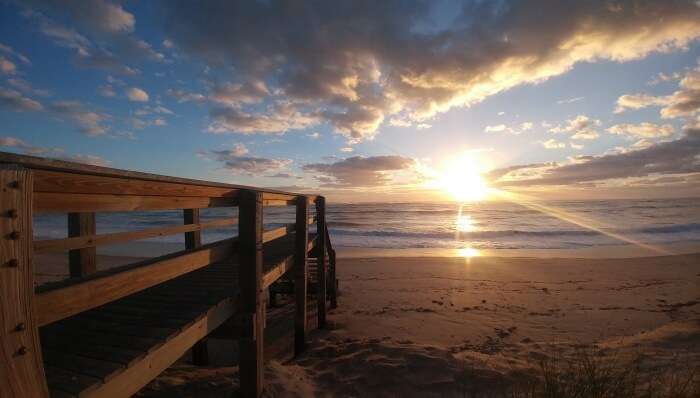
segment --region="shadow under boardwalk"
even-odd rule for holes
[[[235,313],[238,290],[237,281],[238,260],[235,256],[229,260],[210,265],[132,295],[40,328],[40,336],[46,375],[51,397],[127,396],[137,391],[183,355],[196,342],[224,323]],[[294,233],[265,244],[263,249],[265,273],[269,271],[294,252]],[[278,317],[267,317],[272,321]],[[267,328],[275,328],[271,323]],[[265,334],[274,336],[279,333]],[[308,239],[313,242],[313,235]]]

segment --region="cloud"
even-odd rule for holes
[[[315,132],[305,135],[308,137],[312,139],[319,139],[320,137],[320,133],[316,132]]]
[[[203,102],[207,99],[203,94],[187,92],[182,90],[176,89],[170,89],[166,92],[180,103],[191,102],[199,103]]]
[[[107,166],[110,162],[98,156],[93,155],[73,154],[66,154],[62,148],[50,148],[34,146],[28,144],[22,140],[15,137],[5,136],[0,138],[0,147],[4,147],[15,148],[26,154],[32,155],[36,155],[70,161],[99,166]]]
[[[91,137],[106,135],[109,129],[101,124],[109,118],[109,115],[92,111],[86,109],[83,104],[77,101],[56,101],[49,106],[48,110],[56,115],[60,118],[65,118],[71,120],[77,125],[80,132]]]
[[[16,66],[14,63],[2,56],[0,56],[0,70],[3,74],[12,75],[16,73]]]
[[[235,107],[229,107],[215,108],[210,111],[210,117],[212,121],[208,127],[208,131],[214,133],[236,133],[249,134],[256,133],[279,134],[291,130],[303,129],[317,124],[319,121],[319,117],[306,114],[301,111],[294,105],[283,103],[279,103],[267,108],[267,112],[263,114],[255,113],[250,113]]]
[[[33,95],[45,97],[50,95],[48,90],[34,88],[29,82],[23,79],[14,77],[16,78],[11,78],[6,81],[11,86],[25,93]]]
[[[263,81],[254,81],[243,84],[233,84],[229,83],[221,85],[214,85],[211,89],[210,99],[214,102],[231,106],[238,106],[242,104],[247,104],[258,103],[271,94]]]
[[[453,108],[473,105],[492,95],[523,84],[534,84],[565,73],[578,63],[606,60],[621,62],[643,58],[653,52],[666,52],[685,48],[700,35],[700,10],[694,1],[653,2],[633,1],[615,3],[578,1],[540,2],[466,2],[453,12],[454,17],[449,24],[432,20],[431,2],[318,2],[302,7],[289,7],[280,0],[238,3],[215,0],[203,8],[188,2],[161,1],[166,25],[166,34],[182,51],[207,60],[210,65],[232,66],[235,72],[231,79],[242,82],[268,81],[271,100],[301,101],[315,115],[332,124],[338,132],[355,141],[372,138],[384,121],[401,114],[413,122],[420,122]],[[267,109],[242,109],[245,114],[265,114]]]
[[[655,96],[647,94],[638,94],[624,95],[618,98],[615,113],[621,113],[628,109],[639,109],[652,106],[657,106],[661,107],[660,114],[662,118],[670,118],[691,117],[697,114],[700,109],[700,65],[694,69],[689,71],[684,75],[679,77],[678,90],[671,94],[666,96]]]
[[[674,129],[672,125],[668,124],[661,125],[645,122],[638,124],[618,124],[606,129],[612,134],[642,138],[651,138],[668,137],[674,134]]]
[[[616,107],[613,113],[621,113],[628,109],[639,109],[651,106],[658,106],[665,105],[667,102],[666,98],[653,96],[648,94],[627,94],[619,97],[616,103]]]
[[[107,33],[107,34],[132,32],[134,30],[135,20],[133,15],[122,8],[121,6],[105,0],[92,0],[88,2],[78,2],[70,0],[25,0],[21,3],[25,6],[60,15],[68,14],[75,23],[84,28],[96,33]]]
[[[507,169],[505,173],[501,170],[496,170],[491,173],[496,176],[494,184],[501,187],[512,186],[563,185],[614,179],[620,179],[658,175],[666,175],[696,173],[700,172],[700,130],[688,129],[680,139],[652,144],[648,142],[642,142],[632,148],[623,151],[596,156],[582,156],[574,158],[571,163],[561,165],[557,164],[516,166]],[[530,172],[529,174],[515,179],[510,173],[511,169]]]
[[[557,104],[568,104],[580,101],[584,99],[586,97],[572,97],[574,98],[565,99],[557,101]]]
[[[601,124],[600,120],[590,118],[584,115],[578,115],[576,118],[567,120],[566,123],[558,125],[549,129],[550,132],[555,133],[571,133],[571,139],[578,140],[590,140],[600,137],[596,129]]]
[[[14,50],[11,46],[1,43],[0,44],[0,51],[10,55],[18,59],[23,63],[27,65],[31,65],[31,61],[27,57],[20,53]]]
[[[139,88],[135,87],[132,87],[125,90],[125,94],[130,101],[137,102],[147,102],[149,99],[149,95],[143,90]]]
[[[98,87],[98,94],[104,97],[114,97],[117,95],[112,85],[102,85]]]
[[[231,171],[236,174],[247,174],[253,176],[260,175],[266,173],[276,172],[286,168],[292,161],[288,159],[276,159],[260,157],[248,155],[248,149],[242,144],[238,143],[228,150],[215,150],[207,153],[214,156],[215,160],[223,163],[223,167]]]
[[[550,139],[543,142],[542,143],[543,147],[547,149],[558,149],[565,148],[566,144],[562,142],[558,141],[554,139]]]
[[[410,169],[415,163],[414,159],[393,155],[379,156],[368,157],[356,156],[352,157],[332,163],[314,163],[305,165],[301,168],[307,173],[322,174],[313,176],[325,185],[346,186],[360,187],[365,186],[373,186],[386,185],[392,181],[391,172],[406,170]]]
[[[11,89],[7,89],[0,87],[0,109],[2,108],[17,111],[39,111],[43,109],[43,106],[38,102],[32,99],[25,97],[19,92]]]
[[[339,149],[340,152],[345,153],[350,153],[354,151],[354,148],[350,147],[343,147]]]
[[[501,132],[506,131],[507,127],[505,124],[501,124],[497,125],[491,126],[485,126],[487,127],[483,130],[486,132]]]

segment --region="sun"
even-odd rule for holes
[[[455,201],[464,202],[471,202],[480,201],[486,199],[489,192],[489,188],[480,173],[480,165],[476,158],[470,152],[466,152],[447,161],[443,171],[439,175],[437,179],[437,184],[439,188],[451,196]]]

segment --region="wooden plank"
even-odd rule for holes
[[[289,233],[294,232],[294,224],[287,224],[287,225],[277,228],[263,232],[263,244],[271,241],[285,236]]]
[[[51,389],[51,397],[60,396],[60,392],[66,392],[74,396],[78,396],[82,392],[88,392],[103,383],[99,378],[98,378],[68,371],[67,370],[51,366],[47,366],[46,369],[47,380]]]
[[[71,277],[82,277],[96,272],[97,268],[96,250],[95,247],[89,247],[78,249],[70,250],[68,254],[69,258],[69,271]],[[94,236],[96,233],[96,224],[95,213],[68,213],[68,237],[77,237]]]
[[[287,200],[267,199],[269,200],[265,200],[262,202],[264,206],[268,207],[279,206],[292,206],[296,203],[295,202],[294,200]]]
[[[164,210],[190,208],[228,207],[237,205],[235,198],[184,197],[166,196],[111,195],[107,194],[79,194],[44,192],[36,192],[34,199],[34,211],[39,213],[99,212]]]
[[[295,201],[298,195],[292,194],[273,193],[271,192],[263,192],[263,201],[271,200],[288,201]]]
[[[275,265],[269,270],[264,274],[262,284],[264,289],[266,289],[273,283],[288,271],[293,268],[294,260],[294,256],[292,255],[287,257]]]
[[[309,241],[308,243],[308,202],[306,197],[301,197],[297,200],[296,211],[296,229],[294,273],[295,291],[295,355],[299,355],[303,350],[306,344],[306,335],[308,326],[307,317],[307,289],[308,267],[307,262]]]
[[[36,170],[34,178],[34,192],[45,192],[91,194],[131,195],[152,196],[175,196],[198,197],[219,197],[236,198],[239,189],[232,188],[187,184],[167,182],[147,181],[130,178],[97,176],[93,175],[43,170]]]
[[[41,253],[55,251],[60,251],[85,248],[149,238],[158,237],[222,227],[237,224],[237,218],[222,218],[222,219],[196,224],[177,225],[165,227],[150,228],[145,230],[83,236],[71,238],[46,240],[34,241],[34,253]]]
[[[264,300],[262,286],[263,260],[263,194],[248,190],[240,192],[239,223],[239,259],[240,263],[238,268],[240,291],[239,315],[241,326],[239,341],[239,367],[241,396],[255,398],[261,397],[263,389],[263,342],[264,316]]]
[[[209,364],[208,351],[208,345],[205,338],[195,344],[192,348],[192,361],[195,366],[205,366]],[[197,248],[201,246],[201,231],[194,231],[185,233],[185,248],[189,250]],[[199,209],[183,209],[184,224],[200,224],[200,214]]]
[[[221,325],[232,316],[234,309],[233,301],[229,299],[208,311],[206,315],[173,338],[148,354],[140,361],[117,375],[109,382],[101,385],[91,391],[85,393],[85,397],[130,397],[176,361],[196,342]]]
[[[35,297],[35,311],[37,319],[37,323],[41,326],[99,306],[129,295],[203,267],[212,263],[224,260],[234,253],[235,239],[232,238],[209,244],[196,251],[175,253],[152,260],[145,261],[131,266],[117,268],[103,272],[99,272],[91,277],[63,287],[37,293]]]
[[[123,364],[95,359],[58,351],[43,349],[43,353],[47,364],[59,368],[93,377],[98,378],[104,382],[107,382],[112,379],[126,368]]]
[[[34,314],[34,279],[31,244],[32,236],[32,191],[33,181],[31,171],[11,165],[0,165],[0,397],[48,397],[48,391],[45,378],[37,324]]]
[[[326,237],[325,232],[326,228],[325,215],[325,198],[319,195],[316,200],[317,228],[317,250],[318,254],[317,267],[317,297],[318,309],[317,313],[318,319],[318,328],[321,329],[325,327],[326,323],[326,303],[327,291],[326,268]]]

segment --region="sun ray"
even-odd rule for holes
[[[604,225],[599,222],[587,219],[555,207],[537,203],[537,199],[525,195],[496,189],[492,189],[492,194],[506,200],[526,207],[557,218],[583,228],[597,232],[617,240],[643,248],[661,254],[669,255],[673,253],[665,249],[653,245],[647,244],[615,232],[611,231],[612,227]]]

